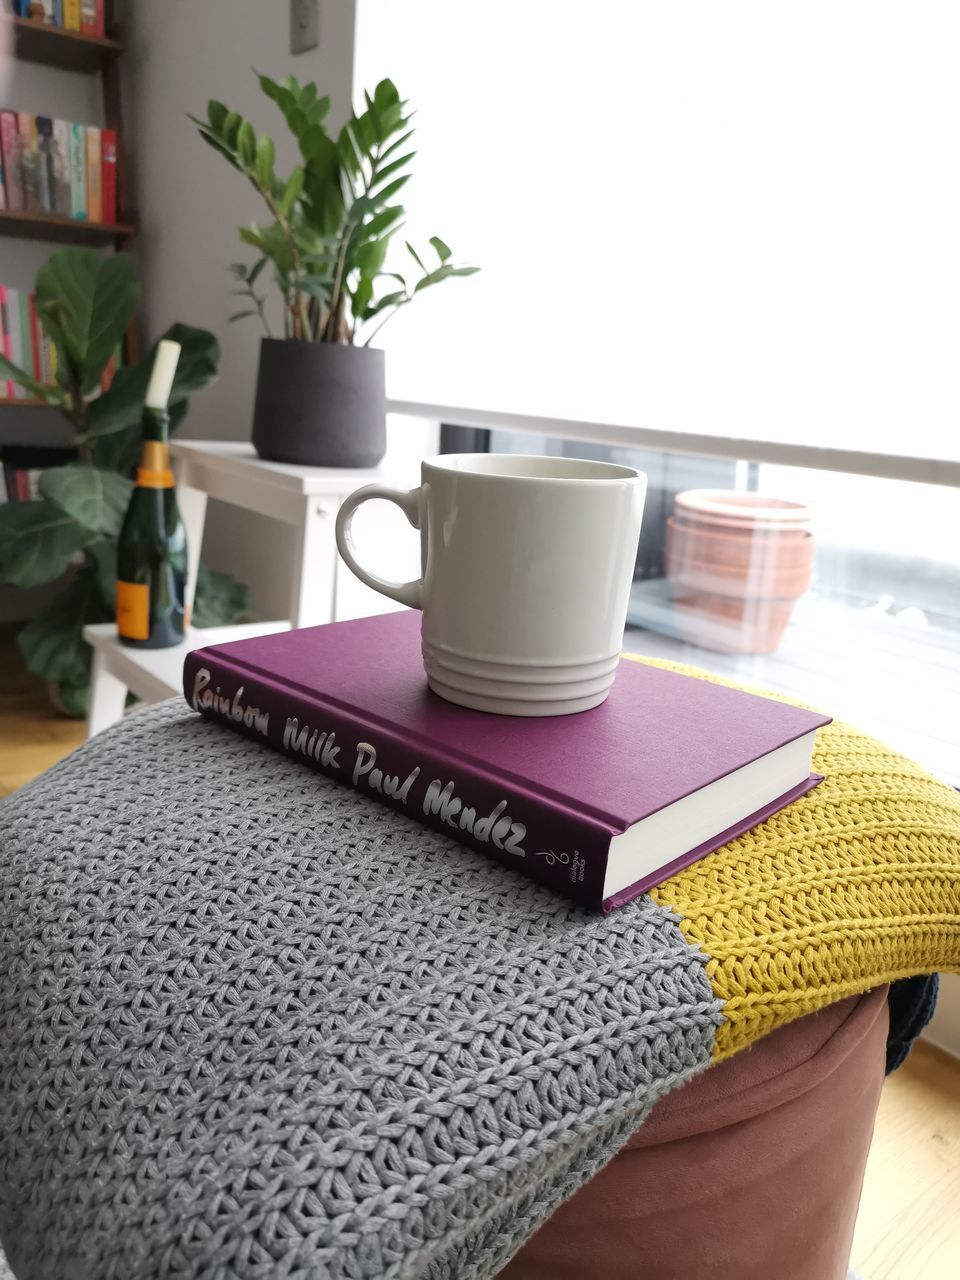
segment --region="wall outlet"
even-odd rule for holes
[[[290,0],[290,53],[294,55],[305,52],[318,46],[319,42],[319,0]]]

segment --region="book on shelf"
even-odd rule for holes
[[[12,314],[9,308],[10,303],[6,286],[0,285],[0,339],[3,355],[8,361],[12,360]],[[6,380],[2,385],[7,398],[15,398],[16,384],[11,380]],[[17,309],[17,324],[19,324],[19,313]]]
[[[33,294],[0,284],[0,338],[3,354],[17,367],[23,370],[36,381],[46,385],[55,385],[60,357],[57,347],[41,324]],[[112,354],[101,376],[101,386],[104,391],[108,389],[117,370],[123,363],[121,343]],[[0,402],[28,398],[30,393],[11,379],[0,380]]]
[[[77,454],[76,449],[68,448],[37,446],[7,445],[0,448],[0,472],[2,476],[3,495],[0,499],[12,502],[33,501],[40,497],[39,484],[44,471],[50,468],[63,466],[75,461]]]
[[[81,124],[72,121],[69,125],[69,161],[70,183],[70,216],[79,220],[85,220],[87,207],[86,182],[86,152],[85,127]]]
[[[102,222],[101,147],[101,132],[100,127],[89,125],[85,127],[86,149],[86,185],[87,205],[86,216],[88,222],[98,223]]]
[[[809,791],[822,779],[810,770],[815,733],[829,718],[784,703],[623,658],[608,698],[601,706],[576,715],[538,718],[496,716],[451,704],[429,691],[422,667],[419,612],[407,611],[212,646],[187,655],[183,676],[186,701],[199,713],[336,779],[595,909],[613,910],[746,831]]]
[[[117,220],[117,135],[114,130],[103,128],[101,132],[101,187],[102,221],[107,224],[115,224]]]
[[[105,34],[105,0],[13,0],[11,7],[15,15],[44,26],[77,32],[86,36],[102,38]]]
[[[118,217],[117,192],[118,139],[114,130],[42,116],[4,111],[0,115],[0,152],[3,158],[0,173],[0,207],[15,212],[43,213],[114,226]]]
[[[37,115],[36,120],[40,198],[42,211],[49,214],[54,213],[53,168],[53,120],[49,117]]]
[[[53,120],[52,152],[52,165],[51,180],[53,191],[53,211],[61,217],[71,217],[71,197],[69,159],[70,136],[68,122],[60,119]]]
[[[22,111],[18,116],[20,139],[20,160],[26,212],[39,213],[43,211],[41,195],[40,176],[40,161],[36,117]]]
[[[4,170],[4,184],[7,207],[14,212],[24,211],[25,203],[22,181],[21,146],[20,141],[19,124],[16,114],[10,111],[1,111],[0,116],[0,147],[2,147]]]

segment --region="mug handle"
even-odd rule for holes
[[[423,598],[423,580],[418,579],[403,583],[394,582],[382,579],[365,570],[356,559],[356,550],[352,535],[352,518],[357,508],[364,502],[371,499],[382,499],[395,503],[403,512],[413,528],[421,529],[421,486],[406,492],[377,484],[371,484],[360,488],[348,496],[340,506],[336,520],[336,540],[340,555],[354,574],[370,588],[409,607],[421,609]]]

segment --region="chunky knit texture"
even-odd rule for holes
[[[0,806],[0,1235],[18,1280],[199,1278],[221,1280],[492,1276],[546,1216],[614,1154],[660,1095],[708,1064],[720,1012],[699,954],[683,938],[673,917],[645,898],[610,918],[589,914],[387,808],[172,703],[138,714],[95,740]]]
[[[589,914],[396,813],[173,703],[133,716],[0,806],[0,1234],[19,1279],[351,1280],[366,1277],[472,1280],[493,1276],[547,1215],[612,1156],[662,1093],[776,1026],[857,990],[960,963],[960,808],[953,794],[914,766],[842,724],[821,731],[818,763],[828,781],[783,813],[609,918]]]
[[[770,1032],[773,1028],[843,998],[903,977],[960,967],[960,795],[915,764],[847,724],[836,721],[818,732],[813,766],[826,777],[817,788],[770,819],[652,891],[653,900],[682,916],[683,935],[707,953],[710,984],[723,1002],[725,1020],[714,1043],[714,1059],[726,1057]],[[657,664],[705,678],[702,672],[670,663]]]

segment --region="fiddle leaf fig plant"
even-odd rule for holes
[[[18,644],[29,669],[56,687],[59,703],[73,714],[84,714],[92,651],[81,636],[84,625],[113,620],[117,539],[133,485],[130,475],[139,455],[141,414],[155,349],[151,348],[139,363],[119,368],[104,391],[104,372],[137,310],[140,288],[133,258],[125,252],[106,257],[87,247],[59,249],[37,273],[35,289],[37,315],[55,350],[56,382],[45,385],[0,355],[0,376],[16,382],[32,396],[59,410],[69,423],[77,460],[42,471],[37,501],[9,501],[0,507],[0,581],[28,589],[70,575],[57,599],[19,633]],[[184,419],[190,396],[217,378],[220,346],[211,332],[176,323],[163,336],[180,343],[182,351],[170,400],[171,431]],[[202,570],[198,577],[194,616],[198,626],[232,622],[245,606],[245,590],[228,577]]]
[[[454,264],[450,248],[437,236],[422,254],[407,242],[413,270],[405,273],[384,269],[389,243],[403,225],[406,210],[396,199],[411,175],[413,129],[408,105],[388,79],[380,82],[372,94],[364,94],[365,110],[352,116],[334,138],[325,127],[331,99],[320,96],[315,83],[301,85],[292,75],[279,82],[260,74],[259,86],[280,110],[299,150],[300,160],[284,177],[275,171],[276,148],[273,139],[220,101],[209,101],[206,120],[191,117],[203,138],[252,184],[266,205],[269,220],[239,229],[240,239],[258,252],[251,265],[233,264],[238,296],[246,300],[231,320],[258,314],[269,338],[271,334],[257,282],[268,262],[283,300],[284,336],[291,339],[344,344],[368,343],[382,324],[426,288],[453,277],[471,275],[480,268]]]

